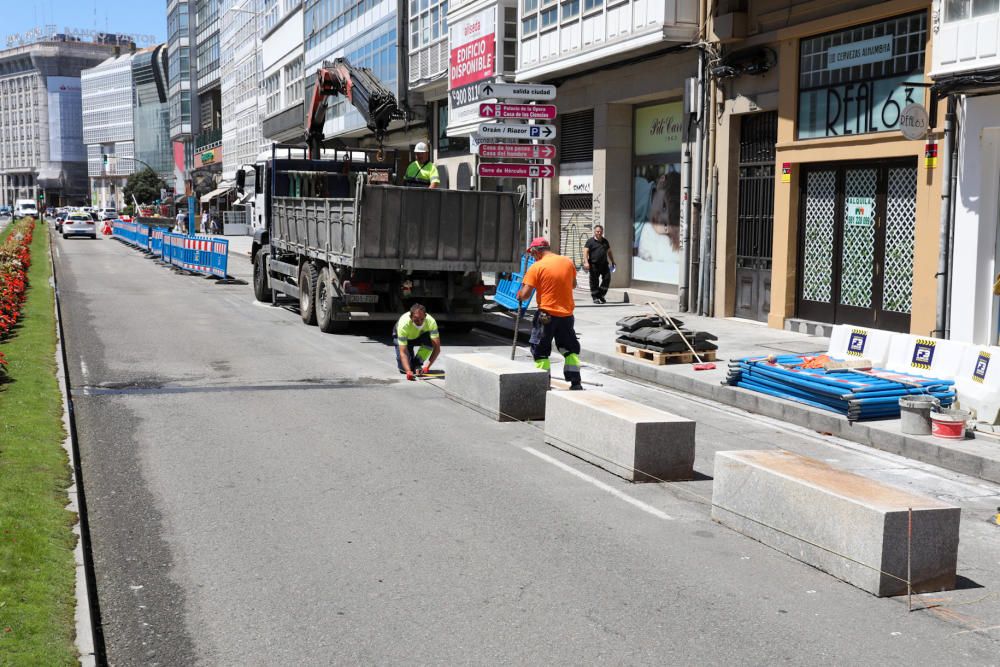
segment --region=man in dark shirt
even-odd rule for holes
[[[602,225],[595,225],[594,230],[594,236],[587,240],[584,249],[584,259],[583,266],[584,270],[589,271],[591,295],[595,304],[606,304],[605,297],[610,286],[611,274],[612,270],[615,266],[613,255],[608,240],[604,237]]]

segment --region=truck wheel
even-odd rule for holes
[[[324,267],[320,273],[315,292],[315,300],[316,318],[320,329],[325,333],[336,333],[345,330],[347,322],[334,320],[334,292],[332,286],[332,270],[328,267]]]
[[[318,273],[316,268],[311,262],[307,262],[301,267],[299,275],[299,285],[300,314],[304,323],[308,325],[316,325],[315,297],[317,278]]]
[[[261,302],[269,303],[272,299],[272,291],[269,286],[266,264],[267,260],[267,252],[262,248],[258,252],[254,259],[253,278],[253,285],[255,298]]]

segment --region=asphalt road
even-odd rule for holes
[[[633,485],[544,444],[537,425],[496,423],[451,401],[432,383],[400,382],[386,332],[377,327],[337,337],[303,325],[294,310],[254,303],[251,288],[175,274],[115,241],[53,240],[107,658],[112,665],[543,664],[864,664],[987,665],[1000,663],[1000,530],[987,522],[1000,490],[988,484],[589,370],[584,377],[606,389],[698,420],[698,479],[690,483]],[[960,566],[963,590],[917,598],[935,609],[907,613],[906,599],[878,599],[710,521],[712,452],[776,446],[792,449],[960,503],[964,510]],[[501,339],[479,333],[458,337],[443,333],[446,349],[509,349]],[[232,258],[231,273],[249,274],[249,263]]]

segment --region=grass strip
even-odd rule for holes
[[[50,284],[49,229],[43,221],[37,222],[31,249],[32,260],[22,319],[0,345],[9,362],[7,381],[0,382],[0,664],[27,665],[78,665],[75,643],[75,566],[73,554],[76,539],[71,530],[77,518],[65,509],[70,478],[69,460],[61,444],[66,436],[62,422],[62,399],[57,380],[54,292]]]

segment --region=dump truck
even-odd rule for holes
[[[307,145],[274,144],[269,158],[253,166],[256,205],[264,210],[255,214],[261,222],[252,242],[253,286],[256,299],[274,304],[285,298],[297,299],[302,320],[327,332],[341,331],[355,321],[394,320],[413,303],[422,303],[448,329],[469,329],[482,319],[485,289],[481,273],[514,271],[523,251],[524,199],[516,193],[445,190],[395,185],[401,165],[398,154],[381,146],[390,121],[402,117],[393,97],[366,68],[355,68],[342,58],[319,69],[313,100],[307,115]],[[362,112],[379,145],[374,149],[323,149],[322,132],[327,96],[342,94]],[[246,191],[248,171],[237,173],[237,190]]]

